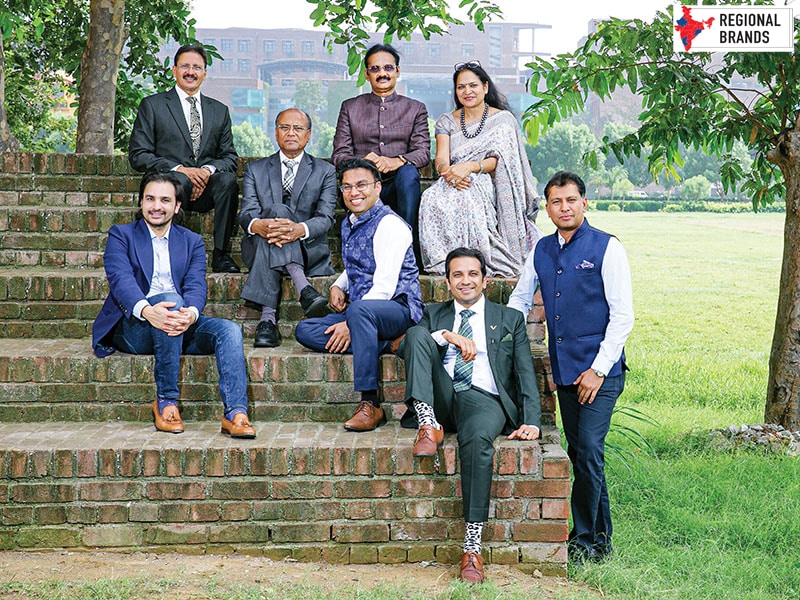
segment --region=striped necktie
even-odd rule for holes
[[[197,106],[197,98],[193,96],[188,96],[187,100],[190,104],[190,125],[189,130],[193,148],[195,159],[199,156],[201,144],[201,137],[202,133],[200,115]]]
[[[456,356],[454,367],[453,383],[453,387],[456,392],[468,390],[471,386],[474,361],[466,362],[463,358],[462,353],[459,351]],[[476,313],[468,309],[464,309],[460,313],[462,319],[458,331],[458,335],[472,339],[473,333],[468,319]]]
[[[294,168],[297,163],[297,161],[290,159],[281,161],[286,169],[282,181],[282,187],[286,195],[291,195],[295,178]]]

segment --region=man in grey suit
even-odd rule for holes
[[[231,237],[235,224],[238,205],[238,188],[236,177],[238,156],[233,143],[230,114],[227,107],[218,101],[200,94],[199,89],[206,76],[207,59],[205,49],[197,44],[180,47],[175,55],[172,72],[177,84],[171,90],[144,98],[140,104],[129,142],[129,162],[134,169],[145,172],[174,171],[180,180],[187,200],[183,210],[205,213],[214,208],[214,247],[211,266],[214,272],[235,273],[240,270],[229,254]]]
[[[334,167],[329,163],[303,152],[311,137],[311,118],[304,112],[295,108],[283,110],[276,118],[276,140],[280,150],[272,155],[249,164],[244,172],[242,205],[238,220],[247,235],[242,242],[242,257],[250,272],[242,291],[242,298],[262,306],[262,315],[255,334],[254,347],[275,347],[281,343],[276,314],[281,294],[281,275],[288,273],[299,293],[300,302],[306,317],[321,317],[329,313],[327,300],[308,281],[307,276],[323,276],[333,274],[327,235],[333,224],[336,199],[336,177]]]
[[[407,384],[405,396],[408,409],[401,422],[404,427],[419,427],[413,450],[414,456],[434,456],[442,443],[444,431],[457,431],[466,532],[463,547],[460,578],[471,583],[480,583],[484,578],[481,550],[482,525],[488,518],[495,438],[502,433],[508,434],[508,439],[532,441],[539,437],[541,406],[524,319],[518,311],[486,300],[483,294],[487,281],[485,258],[477,249],[459,248],[450,252],[445,260],[446,282],[454,300],[427,306],[419,323],[409,329],[398,350],[405,362]]]

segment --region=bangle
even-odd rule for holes
[[[482,163],[482,160],[480,160],[479,162],[478,160],[479,168],[478,174],[482,174],[484,171]]]
[[[438,163],[435,165],[435,169],[437,173],[437,174],[441,175],[440,167],[446,167],[448,166],[447,163]]]

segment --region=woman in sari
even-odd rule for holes
[[[453,79],[456,110],[441,116],[435,126],[437,147],[434,165],[440,178],[422,194],[419,220],[420,242],[424,268],[428,274],[444,275],[444,261],[449,251],[459,247],[479,249],[486,258],[489,276],[514,277],[519,275],[526,256],[541,234],[534,222],[538,209],[538,200],[519,127],[504,97],[497,89],[478,61],[456,64]]]

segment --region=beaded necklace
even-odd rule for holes
[[[462,106],[460,117],[460,126],[462,133],[466,138],[471,139],[477,137],[481,132],[484,126],[489,113],[489,107],[488,103],[484,103],[484,110],[477,129],[472,133],[468,133],[465,122],[465,110]]]

